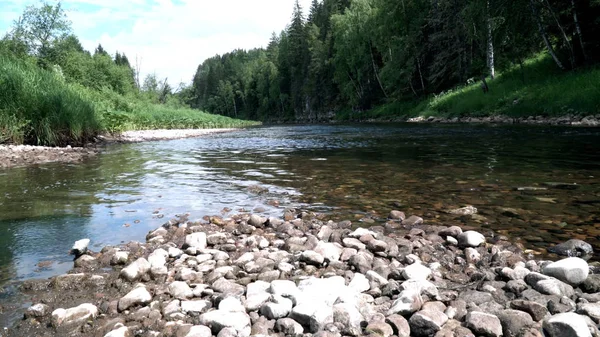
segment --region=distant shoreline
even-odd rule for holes
[[[0,145],[0,169],[56,162],[77,162],[94,155],[100,152],[98,145],[116,143],[131,143],[160,140],[169,140],[204,136],[210,134],[235,131],[235,128],[219,128],[217,129],[188,129],[158,130],[146,130],[128,131],[115,135],[99,135],[95,143],[91,143],[83,147],[55,147],[24,145]]]

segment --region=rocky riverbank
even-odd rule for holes
[[[128,143],[159,140],[166,140],[204,136],[210,134],[233,131],[236,129],[190,129],[186,130],[150,130],[128,131],[114,135],[102,135],[98,136],[95,143],[91,143],[84,147],[53,147],[22,145],[0,145],[0,168],[6,168],[53,162],[78,162],[83,160],[98,153],[101,148],[97,145],[116,143]]]
[[[21,289],[35,303],[26,311],[24,319],[2,333],[8,336],[175,336],[179,337],[240,336],[439,336],[542,336],[542,330],[549,336],[597,336],[600,319],[600,277],[589,273],[588,263],[581,258],[571,257],[555,262],[529,260],[522,249],[501,236],[487,237],[477,232],[456,227],[428,226],[418,217],[392,211],[385,226],[355,229],[350,221],[324,222],[317,215],[286,210],[283,219],[244,214],[230,218],[208,217],[198,222],[189,221],[184,215],[147,234],[146,243],[130,243],[117,247],[106,247],[97,253],[86,250],[87,241],[77,242],[75,268],[68,274],[45,280],[24,282]],[[576,240],[554,248],[556,253],[572,255],[590,253],[591,246]]]
[[[452,118],[434,117],[417,117],[406,120],[407,122],[420,123],[479,123],[502,124],[517,124],[540,125],[563,125],[574,126],[595,127],[600,126],[600,115],[591,116],[569,115],[557,117],[532,116],[515,118],[506,116],[469,117],[456,117]]]
[[[95,148],[91,147],[81,148],[83,147],[48,147],[40,146],[18,145],[0,145],[0,168],[6,168],[18,166],[22,166],[36,164],[42,164],[52,162],[77,162],[94,155],[99,151]]]

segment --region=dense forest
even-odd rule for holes
[[[379,105],[397,102],[418,102],[426,97],[441,93],[457,86],[478,82],[482,85],[496,76],[496,72],[510,69],[523,72],[525,61],[542,53],[548,55],[549,65],[560,72],[568,72],[592,66],[600,61],[600,1],[514,0],[314,0],[306,16],[297,1],[290,24],[279,34],[274,33],[267,47],[250,50],[237,50],[205,60],[197,69],[191,88],[184,92],[184,98],[192,107],[228,116],[270,121],[316,121],[329,118],[337,110],[363,111]]]

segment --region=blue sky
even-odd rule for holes
[[[295,0],[63,0],[62,4],[72,24],[73,29],[85,48],[92,51],[100,43],[109,53],[124,52],[133,64],[136,58],[140,59],[142,76],[154,72],[161,78],[168,77],[170,83],[175,86],[182,81],[189,84],[197,67],[203,60],[216,54],[222,54],[237,48],[247,49],[267,45],[273,31],[280,32],[290,21]],[[27,5],[38,4],[39,0],[0,0],[0,37],[5,34]],[[299,0],[306,14],[312,0]]]

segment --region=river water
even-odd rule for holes
[[[523,242],[526,247],[540,251],[549,245],[572,238],[581,238],[600,248],[600,129],[522,126],[398,124],[386,125],[283,126],[255,128],[197,138],[110,146],[98,156],[78,164],[53,164],[0,170],[0,286],[28,278],[44,278],[64,272],[72,267],[72,258],[67,255],[74,241],[86,237],[91,239],[92,249],[133,240],[144,241],[146,233],[179,214],[190,213],[192,220],[208,215],[226,215],[242,211],[259,211],[266,215],[280,216],[284,208],[291,207],[322,212],[331,218],[352,220],[363,226],[384,221],[389,211],[395,209],[422,216],[427,223],[470,226],[486,232],[493,231]],[[475,217],[448,215],[447,210],[466,205],[474,205],[479,211]]]

